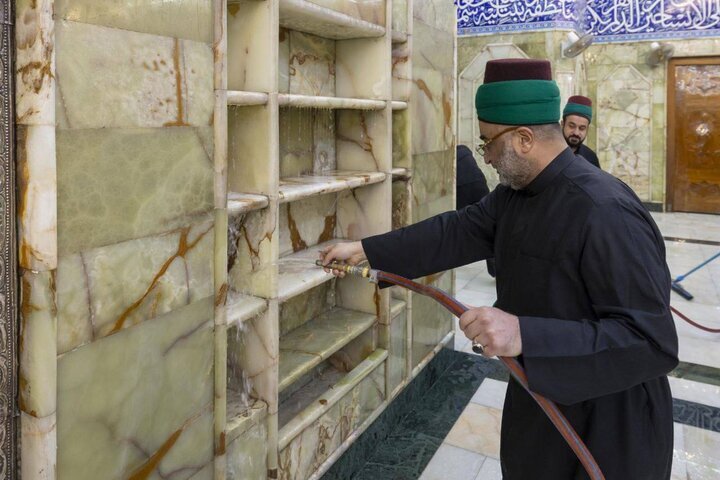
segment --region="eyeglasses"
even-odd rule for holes
[[[486,141],[481,137],[480,142],[476,147],[476,152],[480,155],[484,156],[487,149],[490,144],[497,139],[506,133],[522,128],[519,126],[513,126],[515,127],[510,127],[503,130],[491,138]]]

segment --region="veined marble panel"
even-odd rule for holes
[[[199,478],[211,478],[212,469],[205,466],[213,461],[213,307],[212,296],[157,319],[64,355],[58,360],[58,477],[78,480],[108,478]]]
[[[393,202],[392,200],[392,230],[397,229],[409,225],[410,221],[410,215],[411,187],[408,181],[396,181],[392,183]]]
[[[19,225],[18,229],[19,251],[19,263],[21,267],[36,271],[54,270],[57,266],[57,185],[55,153],[55,130],[53,126],[37,125],[26,126],[18,125],[16,129]]]
[[[381,327],[386,329],[389,336],[387,343],[389,353],[386,365],[387,369],[387,384],[388,388],[387,392],[389,396],[407,376],[407,357],[408,353],[407,348],[408,321],[407,310],[403,310],[400,314],[391,319],[391,325]]]
[[[413,68],[428,69],[443,73],[443,75],[454,75],[455,62],[454,55],[454,38],[452,33],[445,30],[439,29],[416,19],[413,25],[413,33],[412,52]]]
[[[338,195],[328,194],[282,204],[280,208],[280,256],[302,250],[337,237],[337,221]]]
[[[336,169],[336,145],[335,134],[336,112],[332,110],[293,108],[281,108],[280,113],[280,134],[280,177],[292,177],[314,173],[319,174]]]
[[[388,178],[385,182],[357,189],[341,192],[338,196],[338,237],[353,240],[359,240],[367,236],[387,232],[391,226],[391,205],[392,199],[391,182]]]
[[[444,75],[440,72],[432,69],[418,67],[413,59],[413,85],[409,111],[413,120],[412,147],[413,154],[423,154],[447,149],[454,146],[454,120],[453,113],[454,91],[454,77],[450,75]]]
[[[55,271],[35,272],[24,270],[20,279],[21,289],[19,355],[19,407],[26,414],[39,419],[50,417],[56,410],[56,354],[57,310],[55,302]]]
[[[267,480],[267,472],[268,429],[264,422],[253,426],[234,440],[230,442],[227,448],[227,480]]]
[[[412,309],[412,363],[413,367],[417,366],[434,348],[453,328],[452,315],[445,310],[441,305],[428,297],[416,294],[411,295]],[[432,285],[451,294],[452,280],[451,272],[429,276],[422,279],[422,283]]]
[[[391,64],[387,38],[373,38],[342,40],[336,41],[336,95],[340,97],[391,100]]]
[[[213,295],[213,262],[214,242],[213,221],[206,221],[157,236],[142,238],[61,257],[58,268],[58,352],[62,353],[133,326],[209,296]]]
[[[413,156],[413,191],[413,208],[433,202],[444,197],[452,197],[456,166],[454,149]],[[414,217],[416,222],[420,217]]]
[[[227,350],[228,374],[228,388],[238,393],[241,400],[252,402],[254,398],[262,400],[270,406],[271,412],[277,412],[277,401],[278,389],[277,376],[279,356],[279,338],[277,318],[277,308],[276,303],[265,312],[234,326],[228,330],[228,346]]]
[[[452,195],[449,194],[445,196],[439,197],[434,200],[417,205],[413,204],[411,212],[412,223],[424,220],[438,214],[452,210],[455,210],[455,203]]]
[[[347,394],[325,412],[322,416],[307,427],[289,443],[287,447],[280,452],[279,480],[306,480],[350,435],[358,427],[379,407],[385,397],[384,393],[385,383],[384,364],[381,364]],[[345,379],[342,379],[334,388],[341,388]],[[306,415],[303,411],[299,416]]]
[[[271,195],[276,193],[277,185],[277,124],[273,117],[272,101],[266,106],[256,106],[234,107],[228,109],[228,191]]]
[[[352,17],[366,21],[381,26],[385,26],[385,0],[308,0],[308,2],[348,15]]]
[[[303,294],[292,298],[280,305],[280,315],[279,319],[280,329],[280,337],[295,329],[299,327],[311,319],[316,317],[325,311],[336,306],[334,289],[336,280],[331,280],[309,290]]]
[[[55,49],[53,9],[53,0],[16,0],[15,5],[15,53],[16,83],[15,114],[17,123],[24,125],[38,125],[55,126]]]
[[[392,99],[400,101],[409,101],[411,92],[412,82],[412,72],[410,66],[410,42],[397,43],[392,45],[392,66],[391,70],[392,78]]]
[[[56,480],[57,444],[57,437],[56,414],[54,413],[46,417],[38,418],[21,411],[20,416],[20,424],[22,452],[22,459],[20,463],[20,473],[22,478],[40,480]]]
[[[408,8],[409,0],[392,0],[392,29],[399,32],[409,33],[408,22]]]
[[[212,3],[201,0],[174,0],[170,2],[158,2],[154,0],[133,0],[131,4],[122,0],[55,0],[55,15],[60,19],[99,25],[121,29],[192,40],[210,44],[213,40],[213,26]]]
[[[338,168],[344,170],[375,171],[389,171],[392,163],[389,146],[391,139],[387,137],[390,129],[390,120],[388,111],[338,110],[337,115],[337,138],[336,143]]]
[[[335,41],[308,34],[291,30],[287,32],[289,44],[288,70],[289,80],[289,88],[288,93],[318,96],[335,96]]]
[[[272,47],[275,40],[274,36],[275,28],[272,21],[274,15],[272,2],[258,2],[250,0],[237,2],[227,5],[227,60],[228,90],[272,92],[275,84],[276,68]]]
[[[161,233],[188,225],[188,216],[200,214],[210,215],[213,205],[213,149],[211,128],[167,128],[163,129],[125,129],[57,130],[58,198],[58,222],[62,227],[58,234],[58,248],[60,256],[96,247]]]
[[[602,167],[629,185],[642,200],[650,200],[649,172],[651,156],[651,113],[652,83],[631,65],[622,65],[607,71],[607,75],[597,86],[598,117],[597,122],[598,150]]]
[[[275,206],[271,206],[265,209],[248,213],[240,216],[229,218],[228,241],[228,284],[232,291],[268,298],[274,297],[277,289],[276,266],[272,263],[276,257],[277,239],[276,235],[277,221]]]
[[[289,93],[290,77],[290,36],[291,30],[281,27],[279,28],[278,42],[278,93]]]
[[[418,23],[423,22],[436,28],[450,33],[454,35],[457,29],[456,10],[455,2],[450,2],[434,0],[413,0],[413,11],[414,23],[413,28],[416,28]]]
[[[399,167],[410,168],[412,162],[410,150],[411,146],[411,129],[409,123],[409,110],[392,112],[392,167]]]
[[[209,44],[74,22],[58,21],[56,25],[58,98],[57,103],[58,129],[122,128],[139,127],[188,126],[208,126],[212,124],[214,104],[213,83],[213,52]]]

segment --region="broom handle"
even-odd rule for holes
[[[717,258],[720,257],[720,251],[713,256],[699,265],[694,268],[685,274],[678,277],[673,281],[675,282],[680,282],[686,278],[688,276],[701,268]]]

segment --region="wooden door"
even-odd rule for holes
[[[675,59],[669,61],[668,84],[668,131],[667,192],[667,210],[672,211],[707,213],[720,213],[720,57]]]

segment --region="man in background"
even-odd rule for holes
[[[592,119],[592,102],[588,97],[578,95],[569,97],[568,102],[563,111],[563,118],[562,123],[563,131],[563,135],[567,143],[576,155],[580,155],[596,167],[600,168],[599,160],[595,152],[583,143],[586,138],[589,126]]]

